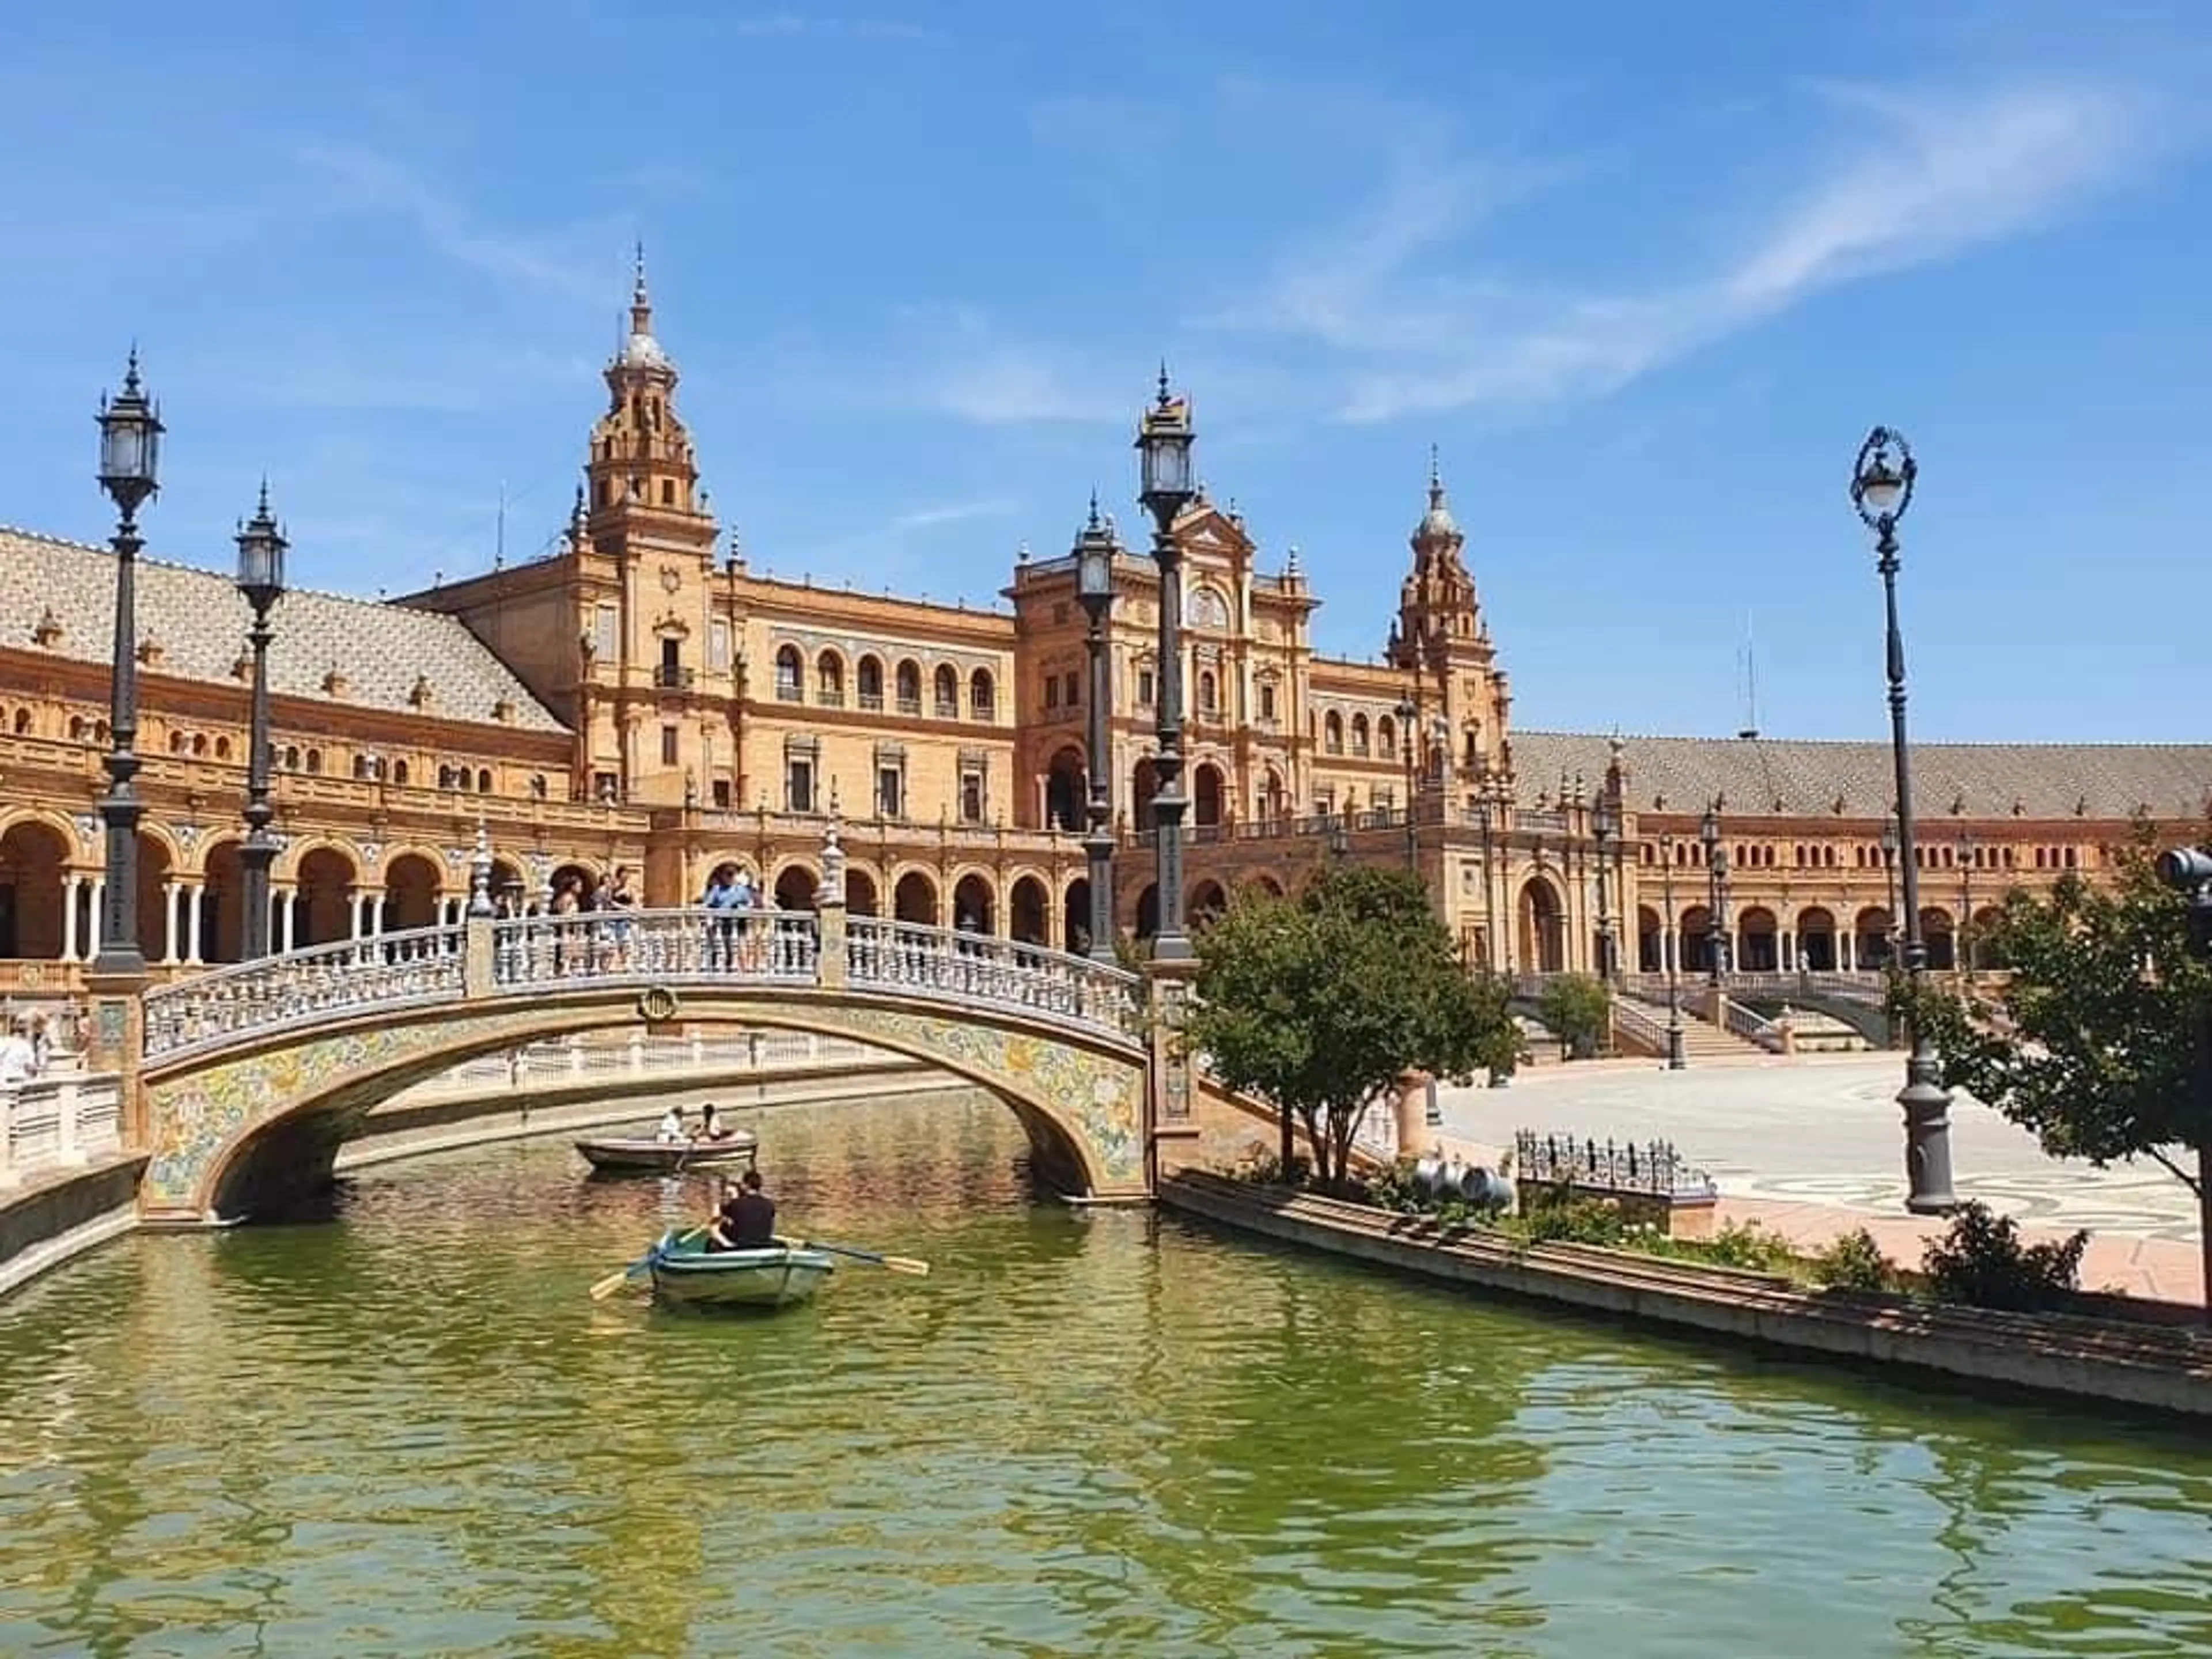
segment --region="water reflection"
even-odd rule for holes
[[[1111,1651],[1169,1654],[2178,1654],[2212,1645],[2212,1461],[2187,1437],[1713,1352],[1480,1302],[1219,1238],[1142,1212],[1081,1212],[1036,1202],[1004,1108],[969,1101],[762,1115],[763,1165],[793,1231],[931,1260],[927,1280],[845,1270],[817,1304],[766,1321],[664,1316],[632,1293],[595,1304],[582,1291],[660,1231],[703,1216],[717,1178],[591,1183],[564,1143],[516,1144],[372,1171],[343,1190],[337,1224],[130,1241],[46,1279],[0,1311],[0,1650],[11,1654],[793,1654]]]

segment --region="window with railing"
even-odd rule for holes
[[[799,702],[804,699],[803,666],[799,654],[795,647],[787,646],[778,651],[775,659],[775,685],[777,699],[781,702]]]
[[[874,656],[865,656],[860,659],[856,670],[856,689],[858,706],[864,711],[880,712],[884,707],[883,665]]]
[[[941,665],[936,672],[933,684],[933,713],[937,718],[947,720],[957,719],[959,712],[959,681],[956,672],[950,665]]]
[[[971,716],[974,720],[987,721],[995,718],[995,684],[994,677],[988,670],[978,668],[971,674],[969,686],[969,702]]]

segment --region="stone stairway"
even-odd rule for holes
[[[1685,998],[1681,1009],[1684,1054],[1690,1063],[1720,1059],[1739,1060],[1753,1056],[1765,1057],[1771,1052],[1757,1043],[1717,1026],[1703,1018]],[[1647,1048],[1662,1059],[1665,1054],[1664,1029],[1668,1018],[1668,1008],[1663,1001],[1656,1002],[1624,993],[1620,1001],[1650,1021],[1659,1030],[1656,1042],[1638,1042],[1636,1046]]]

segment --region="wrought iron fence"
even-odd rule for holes
[[[1525,1182],[1560,1184],[1605,1194],[1622,1194],[1671,1198],[1711,1198],[1717,1196],[1717,1184],[1709,1172],[1686,1163],[1671,1142],[1654,1139],[1642,1144],[1521,1131],[1516,1133],[1516,1175]]]

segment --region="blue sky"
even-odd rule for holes
[[[1322,648],[1362,656],[1380,648],[1436,443],[1524,726],[1720,733],[1741,722],[1744,638],[1755,639],[1760,725],[1771,734],[1870,738],[1884,732],[1880,585],[1844,488],[1866,428],[1900,426],[1923,461],[1903,576],[1916,736],[1954,738],[2210,738],[2202,670],[2212,240],[2207,125],[2212,12],[2173,3],[1559,4],[811,5],[578,0],[437,5],[33,8],[10,20],[0,81],[11,161],[0,202],[0,329],[15,395],[0,403],[0,520],[94,539],[106,534],[90,416],[135,337],[172,429],[149,534],[159,556],[219,567],[265,468],[305,584],[373,594],[489,563],[505,488],[508,554],[526,556],[562,521],[640,237],[714,507],[760,568],[985,604],[1021,544],[1062,551],[1093,485],[1135,533],[1131,424],[1163,354],[1196,398],[1201,476],[1244,512],[1273,568],[1295,543],[1320,595]]]

